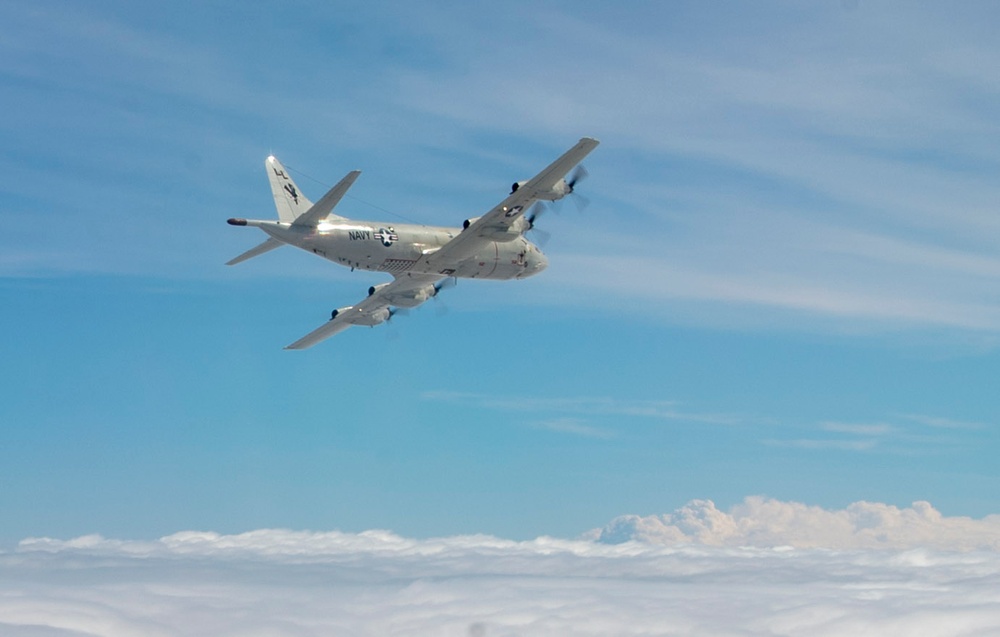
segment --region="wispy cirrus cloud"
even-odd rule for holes
[[[611,397],[592,396],[543,398],[519,395],[491,395],[479,393],[444,390],[429,390],[421,393],[421,397],[428,401],[452,403],[500,411],[523,412],[546,412],[557,414],[603,416],[620,416],[725,425],[733,425],[741,421],[735,416],[723,414],[699,413],[678,409],[678,403],[674,401],[648,400],[624,400]]]
[[[768,447],[810,450],[915,455],[940,452],[944,449],[957,449],[972,443],[967,435],[986,430],[986,425],[936,416],[909,414],[894,414],[883,420],[860,422],[828,420],[806,425],[765,415],[743,416],[732,414],[691,412],[680,408],[681,402],[656,400],[623,400],[607,396],[555,397],[537,397],[506,394],[502,395],[444,390],[429,390],[421,393],[422,400],[448,403],[501,412],[543,414],[551,417],[529,421],[531,427],[595,438],[612,438],[618,435],[617,428],[607,422],[620,423],[622,418],[728,426],[757,427],[763,433],[758,443]],[[949,435],[949,431],[966,433],[962,436]]]
[[[936,416],[915,414],[901,414],[900,417],[906,420],[924,425],[928,427],[939,429],[972,430],[981,430],[987,427],[985,424],[976,422],[958,420]]]
[[[178,183],[178,191],[256,207],[234,171],[210,185],[180,166],[183,155],[222,169],[260,144],[243,131],[263,129],[286,144],[344,148],[384,172],[404,160],[409,169],[382,189],[383,209],[425,201],[435,223],[456,223],[480,203],[467,184],[492,184],[497,173],[528,171],[583,133],[605,138],[586,188],[602,221],[559,230],[573,239],[553,246],[552,270],[539,280],[533,302],[591,306],[597,294],[611,307],[632,306],[662,322],[688,317],[740,326],[788,324],[857,329],[942,328],[962,332],[1000,334],[999,188],[993,178],[1000,161],[988,69],[1000,56],[996,41],[978,28],[997,16],[991,6],[947,15],[932,5],[837,7],[746,6],[721,18],[710,8],[646,7],[641,11],[588,11],[516,3],[484,11],[429,7],[363,12],[348,18],[363,35],[350,37],[338,28],[345,18],[331,9],[311,8],[309,22],[342,36],[317,50],[364,73],[330,72],[325,65],[293,65],[230,40],[130,23],[122,17],[44,7],[11,12],[9,36],[0,43],[4,71],[25,81],[4,88],[18,107],[9,117],[14,148],[46,148],[70,168],[61,178],[75,187],[51,190],[49,162],[8,161],[11,193],[30,198],[46,192],[45,207],[57,215],[106,198],[90,161],[99,147],[104,167],[132,177],[114,185],[121,209],[101,207],[88,216],[96,234],[121,237],[133,210],[155,199],[174,211],[193,210],[189,200],[157,197],[161,183]],[[157,228],[158,241],[180,255],[169,268],[186,276],[207,276],[211,241],[190,251],[192,237],[211,236],[205,216],[194,212]],[[58,272],[161,272],[156,251],[115,249],[56,263]],[[54,223],[42,243],[25,223],[16,242],[36,263],[0,264],[0,273],[17,277],[43,266],[47,250],[80,245],[78,235]],[[483,45],[503,28],[529,29],[526,46],[497,48]],[[298,25],[249,13],[279,33]],[[526,99],[496,99],[522,93],[525,86],[545,87]],[[682,22],[688,28],[665,39],[661,34]],[[66,125],[39,145],[54,121]],[[306,30],[303,45],[316,47],[315,34]],[[746,20],[762,28],[748,39]],[[39,43],[63,41],[58,52]],[[51,99],[50,89],[71,99]]]
[[[796,438],[790,439],[772,439],[764,439],[761,443],[767,446],[811,450],[829,450],[863,452],[871,452],[879,446],[879,441],[873,438],[845,439]]]
[[[605,223],[590,241],[576,231],[572,254],[556,253],[539,299],[590,306],[598,293],[607,308],[637,307],[668,321],[678,314],[717,317],[724,306],[751,310],[725,313],[730,323],[777,323],[776,315],[803,325],[826,319],[856,329],[940,328],[993,333],[1000,331],[998,190],[992,175],[1000,161],[989,109],[991,91],[969,61],[998,59],[995,43],[984,39],[969,15],[943,17],[932,7],[909,8],[902,26],[898,8],[866,6],[855,12],[825,10],[801,13],[793,36],[773,6],[747,11],[750,20],[771,14],[765,37],[742,42],[738,53],[726,46],[728,21],[706,23],[698,45],[623,30],[610,18],[601,27],[577,16],[552,16],[566,27],[562,34],[608,48],[595,64],[612,89],[595,92],[591,84],[535,67],[536,81],[552,93],[532,105],[504,103],[498,117],[544,134],[586,126],[608,139],[600,153],[613,155],[603,166],[599,154],[593,158],[610,190],[596,178],[586,185],[596,194]],[[524,82],[493,67],[506,61],[484,58],[441,83],[424,77],[415,92],[419,107],[481,128],[497,127],[497,111],[484,103]],[[940,30],[968,37],[932,37]],[[802,47],[804,41],[826,43],[819,47]]]
[[[538,421],[532,424],[534,427],[560,433],[566,433],[589,438],[607,439],[615,437],[615,432],[610,430],[587,424],[583,419],[568,417]]]
[[[959,280],[940,279],[940,271],[928,269],[922,279],[909,272],[903,279],[894,281],[896,275],[876,266],[868,280],[857,278],[858,263],[820,257],[801,269],[788,251],[783,263],[759,264],[755,255],[747,255],[745,264],[707,264],[683,259],[683,255],[675,252],[673,257],[577,255],[562,255],[563,266],[554,271],[551,283],[568,286],[555,298],[585,306],[597,291],[608,305],[636,308],[648,314],[660,308],[665,315],[670,307],[674,313],[706,315],[706,322],[719,323],[718,307],[729,303],[748,307],[749,317],[763,317],[765,312],[788,312],[804,316],[825,317],[878,326],[941,327],[990,332],[1000,330],[1000,305],[992,300],[995,281],[991,278],[974,285],[964,277]],[[748,322],[746,315],[725,313],[725,322]],[[656,279],[636,275],[641,272],[658,272]],[[789,250],[805,252],[800,246]]]
[[[862,452],[878,452],[909,455],[937,453],[946,448],[954,449],[974,443],[968,434],[985,429],[983,425],[939,417],[912,415],[898,415],[888,419],[894,422],[857,422],[825,421],[813,426],[792,428],[793,436],[785,438],[767,438],[761,442],[767,446],[794,448],[810,450],[832,450]],[[801,436],[802,429],[811,430],[812,435]],[[962,436],[952,435],[959,432],[966,434]]]
[[[891,425],[882,423],[870,424],[847,423],[833,422],[827,422],[820,425],[821,429],[829,432],[853,434],[871,436],[882,436],[889,435],[897,431],[897,428]]]

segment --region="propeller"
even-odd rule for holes
[[[408,308],[390,307],[388,316],[385,321],[386,329],[385,333],[387,341],[394,341],[399,339],[400,335],[398,328],[392,320],[394,316],[398,315],[407,316],[410,312]]]
[[[540,201],[537,201],[532,207],[526,219],[528,223],[528,232],[534,232],[537,239],[535,243],[543,248],[551,237],[550,233],[539,228],[535,228],[535,221],[549,209]]]
[[[584,165],[578,165],[569,179],[566,183],[569,188],[569,194],[574,195],[573,201],[579,212],[583,212],[588,207],[590,203],[589,199],[575,192],[575,188],[576,184],[585,179],[589,174]]]
[[[582,165],[578,165],[573,174],[567,182],[571,192],[572,192],[577,183],[585,179],[589,174],[585,167]]]
[[[457,277],[448,277],[435,284],[434,287],[435,292],[433,298],[436,309],[436,315],[440,317],[448,312],[448,308],[444,301],[440,300],[438,296],[442,290],[448,289],[456,286],[458,281]]]
[[[397,315],[405,316],[409,315],[410,311],[408,308],[394,307],[389,307],[389,314],[386,320],[388,323],[392,318]]]
[[[449,277],[442,280],[434,285],[434,291],[435,289],[434,298],[436,299],[438,294],[443,290],[451,288],[457,286],[457,277]]]

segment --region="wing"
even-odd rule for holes
[[[457,236],[438,250],[423,257],[419,270],[445,273],[453,269],[455,264],[475,254],[501,234],[509,232],[512,226],[520,219],[533,203],[541,199],[557,199],[569,193],[563,180],[569,171],[581,161],[600,143],[594,138],[582,138],[578,143],[533,178],[521,185],[497,206],[471,224]]]
[[[306,349],[354,325],[374,326],[388,320],[395,311],[394,308],[409,308],[416,307],[437,294],[441,288],[435,284],[442,279],[444,275],[408,275],[397,278],[391,282],[370,288],[368,296],[356,305],[336,310],[328,322],[286,347],[284,349]]]

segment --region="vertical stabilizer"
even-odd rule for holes
[[[280,221],[287,223],[292,223],[300,216],[311,208],[313,204],[299,189],[285,168],[275,156],[269,156],[265,162],[269,181]]]

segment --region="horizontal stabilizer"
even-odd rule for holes
[[[293,226],[313,227],[328,217],[333,209],[337,205],[360,174],[360,171],[356,170],[349,173],[336,185],[332,188],[315,204],[293,221]]]
[[[226,263],[226,265],[235,265],[242,262],[270,251],[285,244],[277,239],[269,238],[266,241],[238,256]]]

